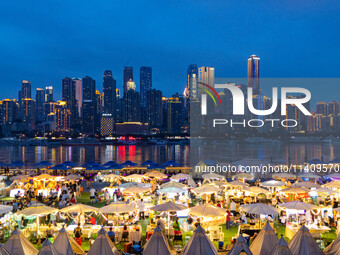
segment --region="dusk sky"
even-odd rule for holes
[[[230,1],[223,0],[141,1],[50,1],[1,1],[0,30],[1,28],[0,74],[1,98],[16,98],[23,79],[31,80],[33,89],[50,85],[55,87],[55,99],[61,99],[61,79],[65,77],[83,77],[87,74],[96,80],[97,89],[102,90],[102,77],[104,70],[111,69],[117,82],[117,88],[122,88],[123,66],[133,66],[136,85],[139,90],[139,66],[149,66],[153,67],[153,87],[161,89],[167,97],[176,92],[182,92],[186,84],[186,72],[188,64],[196,64],[200,66],[215,66],[215,77],[246,77],[246,63],[249,55],[256,54],[261,58],[261,77],[336,77],[340,77],[339,61],[340,57],[339,47],[340,43],[340,2],[324,0],[292,1],[248,1],[244,0]],[[339,100],[338,84],[334,84],[320,91],[318,85],[311,85],[313,100]]]

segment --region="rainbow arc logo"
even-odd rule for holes
[[[198,88],[206,93],[211,97],[214,102],[214,103],[217,107],[217,103],[215,98],[211,92],[208,90],[211,90],[216,96],[219,101],[222,107],[222,101],[219,95],[215,89],[210,85],[205,83],[199,82],[197,83],[201,85],[204,87],[198,87]]]

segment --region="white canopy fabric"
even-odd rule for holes
[[[245,253],[245,254],[249,255],[253,255],[247,244],[247,243],[244,237],[240,236],[236,239],[236,242],[232,248],[228,253],[227,255],[237,255]]]
[[[220,189],[219,187],[206,185],[206,186],[199,187],[194,189],[192,189],[192,193],[193,192],[200,195],[203,194],[208,194],[217,193],[221,190]]]
[[[177,181],[182,180],[186,179],[185,180],[191,177],[191,175],[187,174],[180,173],[175,175],[174,175],[170,177],[170,180],[174,180]]]
[[[22,255],[37,255],[39,251],[22,235],[18,229],[15,229],[12,233],[10,238],[5,243],[4,247],[9,254]]]
[[[155,178],[167,178],[168,176],[163,173],[162,173],[158,171],[150,171],[152,172],[148,172],[144,174],[145,176]]]
[[[311,191],[307,189],[302,187],[291,187],[293,186],[280,190],[280,192],[287,193],[292,193],[296,194],[303,193],[308,193]]]
[[[161,228],[160,227],[156,227],[151,237],[147,242],[144,247],[143,255],[170,255],[170,249],[167,238],[165,236],[163,233]]]
[[[248,204],[240,206],[240,209],[245,212],[247,213],[259,215],[274,215],[279,214],[279,210],[273,206],[261,203],[256,203],[252,204]]]
[[[137,210],[135,207],[129,204],[121,203],[112,203],[99,209],[101,213],[110,214],[117,213],[115,214],[127,213],[132,212]]]
[[[57,212],[58,209],[51,207],[47,206],[43,206],[37,205],[39,206],[32,206],[25,209],[19,212],[21,214],[29,216],[40,216],[49,215],[49,214]]]
[[[211,179],[218,180],[225,179],[225,177],[221,175],[214,173],[210,173],[206,174],[203,174],[202,177],[206,179]]]
[[[178,188],[183,189],[187,187],[186,185],[178,182],[172,181],[165,183],[159,186],[162,188],[162,189],[172,187],[174,187]]]
[[[212,243],[211,241],[206,234],[204,229],[200,226],[198,226],[195,231],[193,235],[185,246],[182,251],[182,255],[201,255],[206,254],[213,255],[217,255],[218,253],[215,247]]]
[[[226,213],[225,209],[209,204],[205,204],[195,206],[190,208],[188,213],[192,215],[198,216],[201,217],[212,217],[212,218],[216,217],[220,217],[225,215]]]
[[[0,206],[0,214],[8,213],[9,212],[13,211],[13,206],[1,205]]]
[[[218,186],[216,187],[225,186],[229,186],[229,183],[225,181],[215,181],[211,182],[208,184],[205,185],[212,186]]]
[[[298,187],[311,188],[318,188],[321,186],[312,182],[306,181],[300,181],[302,182],[297,182],[293,184],[294,187]]]
[[[129,187],[123,190],[123,193],[133,193],[131,194],[145,193],[151,190],[148,188],[137,186],[133,187]]]
[[[150,208],[150,210],[164,212],[179,211],[187,209],[187,206],[185,206],[181,204],[176,204],[170,201],[163,204],[157,205],[153,207]]]
[[[245,191],[256,194],[262,194],[260,193],[267,194],[265,195],[272,193],[269,190],[265,189],[255,186],[250,186],[252,187],[245,187],[244,186],[243,191]]]
[[[106,230],[105,232],[104,228],[101,228],[98,232],[97,238],[96,238],[87,255],[120,255],[120,253],[117,249],[114,244],[107,235]]]
[[[282,235],[280,239],[277,243],[276,243],[270,254],[273,255],[292,255],[292,253],[289,248],[288,245],[288,244],[283,237]]]
[[[60,254],[61,255],[75,255],[73,254],[82,255],[86,253],[84,251],[75,240],[74,238],[70,237],[63,225],[63,227],[60,230],[58,235],[55,239],[52,245],[57,249]]]
[[[8,251],[4,248],[3,244],[0,244],[0,255],[10,255],[10,253],[8,253]]]
[[[242,172],[243,173],[239,173],[232,176],[232,178],[239,179],[248,179],[250,180],[254,178],[254,176],[250,174]]]
[[[296,175],[288,173],[277,173],[279,174],[275,174],[271,175],[274,177],[272,178],[283,179],[295,179],[297,178]]]
[[[195,181],[190,177],[188,180],[188,185],[191,187],[195,187],[196,185]]]
[[[335,191],[328,188],[321,187],[313,191],[319,193],[324,193],[328,195],[335,194],[339,193]]]
[[[332,181],[327,183],[321,186],[324,186],[322,187],[335,188],[340,188],[340,181]]]
[[[87,205],[83,204],[76,204],[60,209],[61,212],[68,213],[81,213],[92,212],[96,212],[100,209]]]
[[[306,210],[304,211],[316,209],[317,207],[317,206],[310,204],[299,201],[290,201],[292,202],[282,203],[284,204],[279,204],[279,207],[287,209],[302,210]]]
[[[323,250],[325,251],[323,251],[325,255],[340,255],[340,236],[336,239]]]
[[[231,186],[240,187],[246,187],[250,185],[248,183],[244,183],[238,180],[235,180],[229,183]]]
[[[263,182],[262,181],[261,186],[266,187],[280,187],[285,186],[285,183],[281,181],[274,180],[270,180],[270,181]]]
[[[269,255],[273,254],[271,252],[276,243],[278,242],[278,238],[276,234],[273,229],[268,222],[267,222],[263,229],[262,229],[253,241],[251,245],[250,244],[250,249],[253,254],[254,255]]]
[[[307,227],[303,225],[290,241],[288,245],[288,246],[291,251],[293,255],[322,255],[323,253],[321,249],[319,247],[310,233]]]
[[[182,194],[180,193],[185,193],[187,190],[181,188],[173,187],[166,187],[168,188],[163,188],[158,190],[157,192],[160,193],[164,193],[168,194],[172,193],[176,194],[177,193]]]
[[[135,180],[140,181],[144,179],[149,179],[149,177],[144,175],[134,174],[130,175],[127,176],[123,178],[125,179],[128,180]]]
[[[39,252],[38,255],[60,255],[56,248],[52,245],[48,238],[46,238],[42,245],[42,247]]]
[[[319,175],[312,173],[305,173],[300,175],[299,174],[298,178],[302,178],[315,179],[319,179],[320,177]]]

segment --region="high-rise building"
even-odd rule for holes
[[[167,133],[170,134],[177,134],[181,133],[182,117],[182,103],[179,99],[178,97],[174,96],[167,100]]]
[[[66,102],[66,106],[70,111],[71,115],[70,120],[71,126],[75,125],[78,121],[79,117],[78,110],[78,103],[76,98],[75,81],[70,78],[66,77],[62,80],[62,101]]]
[[[81,117],[82,101],[83,101],[82,96],[83,93],[82,88],[82,79],[80,78],[72,78],[75,84],[75,98],[77,101],[77,110],[79,117]]]
[[[86,77],[82,79],[83,86],[83,90],[82,99],[83,99],[82,106],[82,132],[86,134],[94,135],[96,131],[96,113],[97,115],[96,106],[97,102],[96,101],[96,97],[95,80],[88,76],[86,76]]]
[[[328,115],[327,114],[327,104],[324,102],[318,102],[316,105],[316,114]]]
[[[248,83],[248,87],[254,88],[253,89],[253,95],[255,95],[260,94],[261,90],[260,89],[260,59],[259,57],[255,55],[251,55],[248,59],[247,71]]]
[[[113,135],[114,131],[113,120],[112,114],[103,113],[101,117],[101,129],[100,127],[101,132],[101,136],[108,136]]]
[[[35,122],[36,120],[35,115],[35,102],[33,99],[27,98],[23,98],[22,101],[22,108],[21,106],[22,114],[22,121],[28,124],[28,131],[35,130]]]
[[[17,102],[15,101],[17,100],[4,99],[3,101],[2,99],[1,110],[1,115],[2,121],[1,121],[3,125],[9,125],[13,123],[14,121],[18,119],[18,115],[19,107]]]
[[[153,89],[148,91],[147,92],[146,98],[147,100],[146,104],[147,112],[147,123],[149,123],[149,127],[150,129],[154,128],[158,128],[160,129],[162,125],[162,121],[163,117],[162,118],[163,113],[162,98],[162,92],[159,90]]]
[[[22,83],[21,95],[21,99],[29,98],[33,98],[31,96],[31,82],[27,81],[28,80],[23,80]]]
[[[69,108],[67,106],[67,102],[63,101],[58,101],[56,105],[55,106],[55,126],[54,130],[58,132],[69,132],[71,128],[71,112]]]
[[[54,101],[53,96],[53,87],[51,86],[46,86],[45,91],[45,102],[52,102]]]
[[[45,90],[41,88],[37,88],[36,91],[36,120],[39,121],[43,121],[44,119],[44,112],[45,94]]]
[[[129,80],[127,83],[126,87],[128,92],[128,90],[135,90],[136,86],[135,87],[135,82],[133,80]]]
[[[199,82],[207,84],[211,86],[214,86],[214,67],[201,67],[198,69],[199,77]]]
[[[196,64],[191,64],[188,66],[187,75],[187,88],[189,91],[189,95],[191,99],[195,99],[195,100],[199,99],[198,83],[198,69]]]
[[[152,89],[152,68],[150,67],[146,67],[142,66],[141,68],[140,66],[140,89],[141,105],[142,107],[146,107],[147,98],[147,92]]]
[[[124,113],[123,111],[124,118],[124,122],[140,122],[140,96],[138,92],[133,89],[130,89],[124,93]]]
[[[127,85],[128,81],[133,80],[131,81],[135,80],[133,78],[133,67],[124,67],[123,78],[123,91],[124,93],[128,90]]]
[[[327,113],[328,115],[332,114],[337,115],[340,113],[339,106],[339,102],[333,101],[332,101],[328,103],[327,108]]]
[[[115,119],[116,111],[116,81],[113,77],[112,72],[113,71],[107,70],[104,72],[103,81],[103,85],[104,101],[104,105],[103,112],[109,114],[111,114],[114,119]]]

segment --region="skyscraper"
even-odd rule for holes
[[[124,113],[123,111],[124,118],[124,122],[140,122],[140,110],[141,112],[140,105],[140,97],[139,93],[132,88],[131,88],[125,92],[124,95]]]
[[[147,116],[146,122],[149,123],[149,127],[150,129],[155,128],[161,128],[162,124],[162,118],[163,120],[162,113],[163,115],[162,98],[162,92],[159,90],[153,89],[148,91],[147,90],[147,94],[146,98],[147,100],[146,104]]]
[[[113,118],[115,116],[116,106],[116,80],[113,78],[112,71],[108,70],[107,69],[104,73],[103,79],[103,83],[104,103],[104,107],[103,112],[105,113],[112,114]]]
[[[15,100],[5,99],[2,101],[1,108],[1,113],[2,121],[1,121],[3,125],[9,125],[13,123],[18,117],[18,110],[19,108],[17,103]]]
[[[71,115],[71,111],[68,109],[67,104],[65,101],[58,101],[58,102],[55,107],[55,127],[54,129],[59,132],[66,132],[70,131],[71,123],[70,124]]]
[[[53,102],[53,87],[51,86],[47,86],[45,89],[45,102],[47,103],[49,102]]]
[[[66,106],[70,111],[71,116],[70,119],[71,126],[77,123],[79,118],[78,111],[77,107],[78,103],[76,99],[75,86],[75,81],[70,78],[66,77],[62,80],[62,101],[66,102]]]
[[[33,99],[27,98],[23,98],[25,99],[22,99],[22,121],[28,124],[28,131],[35,130],[35,120],[36,122],[35,113],[35,102]]]
[[[170,98],[169,98],[167,102],[167,133],[170,134],[177,134],[181,133],[182,115],[182,103],[179,99],[178,97],[174,96]]]
[[[193,99],[199,99],[198,83],[198,69],[196,64],[191,64],[188,66],[187,75],[187,87],[189,91],[190,98]]]
[[[147,95],[147,91],[151,90],[152,88],[152,68],[150,67],[146,67],[142,66],[141,68],[140,66],[140,89],[141,105],[142,107],[146,107]]]
[[[123,89],[124,93],[128,90],[127,85],[128,81],[132,80],[133,82],[133,67],[124,67],[123,78]]]
[[[86,76],[86,77],[82,79],[83,86],[83,90],[82,99],[83,99],[82,106],[82,129],[83,133],[92,135],[95,134],[96,130],[96,99],[95,80],[88,76]]]
[[[82,101],[83,101],[82,96],[83,91],[82,90],[82,79],[80,78],[72,78],[72,79],[75,83],[75,99],[77,100],[77,104],[78,104],[77,110],[79,117],[81,117]]]
[[[44,117],[44,112],[45,94],[45,90],[41,88],[37,88],[36,91],[36,120],[39,121],[43,121]]]
[[[328,115],[333,114],[338,115],[340,112],[339,106],[339,102],[333,101],[332,101],[328,103],[327,108],[327,113]]]
[[[247,71],[248,83],[248,87],[254,88],[253,89],[253,95],[255,95],[260,94],[261,90],[260,89],[260,59],[259,57],[255,55],[251,55],[248,59]]]
[[[28,80],[23,80],[22,82],[22,86],[21,93],[22,99],[27,98],[32,98],[31,95],[31,82],[27,81]]]

